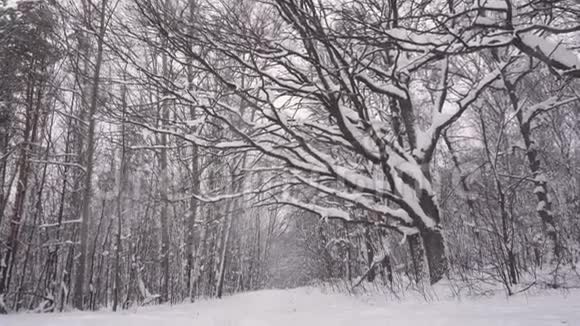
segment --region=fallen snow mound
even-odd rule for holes
[[[318,290],[310,288],[301,288],[292,290],[267,290],[235,295],[221,300],[199,301],[195,303],[170,306],[154,306],[116,313],[108,312],[80,312],[56,314],[20,314],[0,316],[0,325],[5,326],[151,326],[284,326],[322,326],[326,325],[337,326],[379,326],[391,325],[398,326],[418,326],[422,325],[435,326],[516,326],[521,325],[531,326],[580,325],[580,290],[543,292],[539,294],[511,297],[499,296],[458,301],[417,302],[389,302],[377,297],[358,297],[336,294],[325,294]]]

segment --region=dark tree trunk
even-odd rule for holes
[[[375,253],[368,228],[365,228],[365,244],[366,250],[367,266],[370,270],[367,274],[367,281],[370,282],[374,282],[376,275],[376,269],[372,266],[374,265]]]
[[[425,253],[421,237],[419,234],[407,235],[407,239],[409,247],[409,252],[412,265],[412,276],[417,284],[420,284],[424,280],[426,276]]]
[[[441,229],[428,229],[421,232],[421,236],[427,260],[429,271],[430,283],[434,284],[442,279],[448,270],[448,263],[445,251],[445,241]]]

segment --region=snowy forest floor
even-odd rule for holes
[[[510,297],[500,294],[490,296],[432,300],[428,302],[415,296],[410,296],[400,300],[390,301],[379,295],[368,295],[351,296],[343,294],[331,293],[314,288],[299,288],[288,290],[265,290],[234,295],[221,299],[201,300],[192,304],[167,305],[136,308],[120,312],[75,312],[51,314],[38,314],[28,313],[0,316],[0,325],[5,326],[152,326],[162,325],[167,326],[266,326],[275,325],[322,326],[326,325],[339,326],[355,325],[373,326],[377,325],[416,326],[424,325],[435,326],[453,326],[457,325],[480,326],[529,326],[580,325],[580,290],[546,290],[523,293]]]

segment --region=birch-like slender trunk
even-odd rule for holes
[[[122,224],[124,208],[124,195],[123,197],[127,174],[126,149],[125,125],[126,105],[126,87],[123,86],[121,97],[122,103],[122,117],[123,121],[121,123],[121,160],[118,177],[118,189],[116,201],[117,229],[115,251],[115,271],[113,297],[113,311],[117,310],[120,295],[119,292],[121,286],[121,279],[120,274],[121,268],[120,263],[120,259],[122,248]]]
[[[101,67],[103,59],[103,55],[104,39],[106,31],[106,18],[107,0],[101,0],[101,5],[99,19],[99,29],[97,43],[97,48],[94,72],[92,78],[89,107],[87,118],[88,128],[86,139],[86,150],[84,154],[85,162],[85,173],[83,193],[80,236],[80,248],[78,268],[75,277],[73,299],[73,306],[78,309],[82,310],[84,306],[85,271],[86,267],[88,242],[88,236],[91,214],[91,203],[93,192],[92,185],[92,181],[94,165],[95,139],[96,115],[99,93]]]

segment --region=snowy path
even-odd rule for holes
[[[156,306],[114,314],[110,312],[87,313],[83,312],[45,315],[27,314],[0,316],[0,326],[158,326],[290,326],[326,326],[379,326],[391,325],[398,326],[460,326],[548,326],[563,325],[580,326],[580,291],[545,293],[541,296],[520,296],[509,300],[504,297],[484,298],[460,302],[408,303],[387,302],[378,299],[360,298],[337,295],[326,295],[311,289],[297,289],[295,290],[268,290],[236,295],[222,300],[203,301],[192,304],[185,304],[173,306]]]

